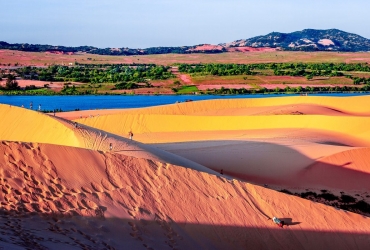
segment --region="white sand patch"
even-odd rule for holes
[[[333,41],[329,39],[322,39],[318,41],[318,45],[319,44],[326,46],[335,45]]]

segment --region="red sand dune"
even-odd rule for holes
[[[0,245],[7,248],[16,247],[40,248],[135,249],[237,249],[243,248],[254,249],[270,248],[296,249],[303,246],[308,249],[363,249],[369,246],[366,235],[370,233],[370,221],[359,215],[339,210],[323,205],[256,186],[211,175],[185,168],[126,156],[69,147],[31,143],[1,142],[0,147],[1,153],[4,157],[0,182],[3,192],[0,197],[2,209],[0,215],[5,219],[1,221],[2,240]],[[283,230],[271,222],[271,216],[278,216],[288,224]]]
[[[369,192],[370,132],[369,128],[370,100],[367,96],[339,98],[309,97],[296,97],[238,100],[219,100],[183,103],[141,109],[71,112],[59,114],[70,119],[84,113],[100,112],[98,117],[78,119],[78,127],[71,121],[8,105],[0,105],[0,152],[3,156],[0,161],[0,247],[7,249],[78,249],[302,249],[367,249],[370,230],[370,219],[363,216],[251,184],[255,183],[273,188],[281,188],[317,190],[321,188],[351,194],[360,193],[362,198]],[[288,225],[282,229],[271,222],[273,215],[280,218]],[[134,141],[125,138],[131,129],[134,133]],[[218,173],[222,167],[224,176]]]

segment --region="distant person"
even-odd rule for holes
[[[55,109],[54,108],[54,117],[56,113]]]
[[[112,151],[113,147],[111,142],[109,145],[110,151]]]
[[[39,104],[38,109],[38,111],[41,111],[41,104]]]
[[[77,128],[78,128],[78,126],[77,122],[74,122],[74,127]]]
[[[220,174],[223,175],[223,169],[221,169]]]
[[[21,107],[24,108],[24,107],[23,103]]]
[[[274,223],[278,225],[279,227],[283,228],[284,224],[284,221],[282,221],[275,217],[272,218],[274,219],[272,219]]]
[[[30,109],[33,109],[33,104],[34,103],[30,102]]]
[[[131,130],[129,133],[129,139],[132,140],[133,136],[133,134]]]

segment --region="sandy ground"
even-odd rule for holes
[[[242,99],[193,102],[139,109],[82,111],[61,113],[56,117],[8,105],[0,105],[0,156],[0,218],[0,248],[9,249],[246,249],[366,249],[369,243],[370,221],[367,217],[269,189],[312,190],[325,189],[334,193],[359,194],[365,199],[370,189],[369,179],[370,169],[369,97],[332,98],[308,96],[260,99]],[[288,225],[281,229],[271,222],[273,215],[281,219]],[[133,141],[126,137],[129,131],[134,133]]]
[[[319,190],[325,188],[330,189],[334,192],[345,191],[354,194],[368,189],[368,185],[350,185],[348,181],[344,181],[339,178],[335,178],[331,181],[327,181],[323,178],[315,178],[307,173],[315,172],[321,160],[334,155],[349,152],[354,149],[367,148],[370,144],[370,132],[368,128],[370,110],[368,105],[370,101],[367,96],[344,98],[303,96],[305,97],[272,98],[264,99],[203,101],[142,109],[122,110],[116,110],[109,114],[91,118],[79,119],[81,123],[126,137],[129,130],[134,132],[136,140],[154,145],[162,149],[184,157],[219,172],[222,168],[225,173],[238,179],[261,185],[267,185],[282,188]],[[350,174],[354,171],[364,172],[362,168],[343,171],[344,162],[334,162],[323,164],[332,172],[336,170]],[[67,113],[63,116],[72,118],[74,113]],[[363,154],[366,160],[368,154]],[[359,168],[358,164],[351,164]]]

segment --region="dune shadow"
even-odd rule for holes
[[[293,222],[292,218],[278,218],[282,221],[284,221],[284,224],[289,226],[298,225],[302,223],[300,222]]]
[[[321,144],[327,145],[338,146],[352,147],[356,147],[355,146],[347,144],[337,142],[329,141],[316,141],[316,143]]]
[[[217,172],[241,180],[267,187],[275,185],[284,188],[289,188],[294,187],[308,189],[318,187],[316,186],[324,187],[329,190],[338,190],[342,191],[367,189],[370,190],[370,174],[350,167],[349,166],[355,164],[361,164],[361,161],[356,163],[356,155],[349,155],[350,158],[345,161],[334,164],[319,161],[308,157],[302,153],[290,147],[269,142],[253,141],[223,140],[210,140],[206,141],[197,141],[173,143],[166,143],[152,144],[161,149],[188,159],[200,164]],[[341,144],[337,144],[334,146],[346,146]]]
[[[256,222],[256,226],[217,225],[217,224],[178,222],[172,219],[165,220],[158,218],[152,220],[136,219],[106,218],[102,212],[99,216],[64,215],[55,213],[48,214],[40,213],[22,213],[21,218],[17,210],[8,210],[0,208],[0,216],[7,219],[0,220],[1,234],[0,249],[128,249],[242,249],[299,249],[304,245],[306,249],[367,249],[369,237],[368,233],[338,231],[334,228],[317,231],[313,229],[304,229],[292,227],[285,229],[278,228],[272,223]],[[289,226],[297,225],[302,222],[293,222],[291,218],[280,218]]]

